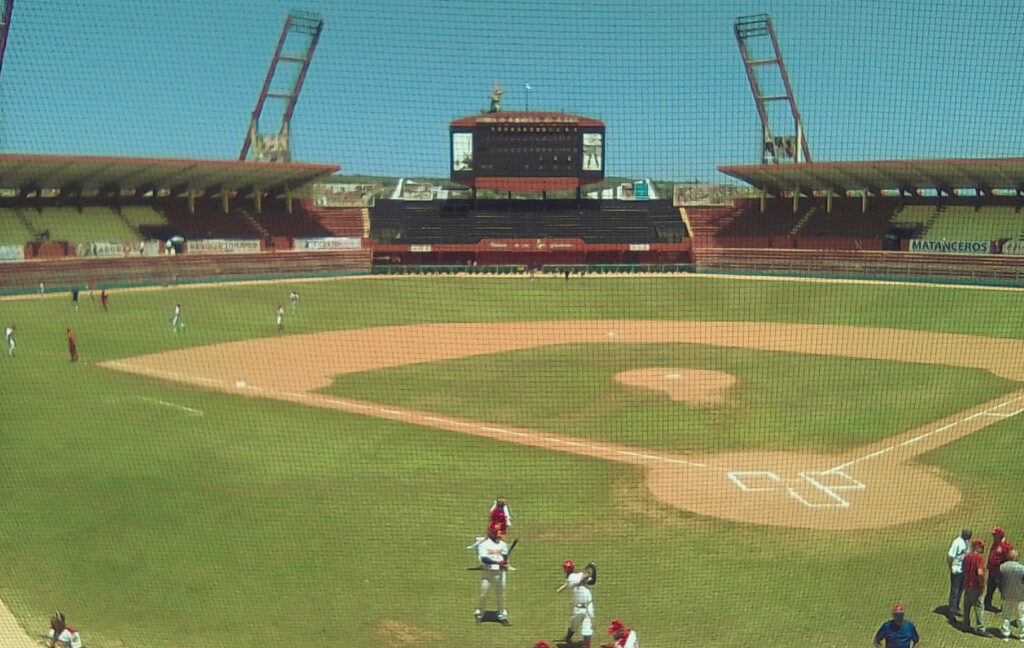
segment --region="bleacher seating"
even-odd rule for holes
[[[1024,225],[1024,213],[1017,212],[1013,207],[996,205],[977,208],[966,206],[950,206],[936,210],[936,215],[931,224],[923,233],[923,238],[931,240],[992,240],[1012,238],[1020,238]]]
[[[45,233],[49,240],[73,243],[106,241],[111,242],[133,241],[139,239],[139,234],[123,221],[117,211],[111,207],[89,206],[82,207],[58,206],[46,206],[39,209],[27,208],[14,208],[30,225],[34,239]]]
[[[764,237],[789,235],[810,210],[814,209],[818,206],[812,201],[806,200],[799,203],[797,211],[793,212],[793,205],[791,200],[783,199],[775,199],[767,201],[765,212],[761,213],[758,202],[751,201],[746,208],[735,218],[718,232],[717,236],[721,238],[740,237]]]
[[[13,209],[9,208],[0,208],[0,245],[12,245],[23,244],[34,239],[34,234],[27,228],[17,212]]]
[[[793,234],[802,237],[827,237],[865,239],[882,239],[888,233],[895,206],[891,201],[874,200],[869,202],[866,210],[862,212],[862,201],[858,198],[842,198],[833,200],[831,213],[827,210],[824,199],[816,199],[811,206],[813,211],[808,213],[809,217]]]
[[[187,239],[204,238],[261,238],[263,234],[247,220],[243,210],[232,209],[226,214],[220,208],[196,201],[195,212],[191,214],[183,201],[167,201],[163,206],[164,214],[168,221],[168,228]]]
[[[411,202],[379,199],[371,212],[370,236],[384,243],[437,244],[474,244],[484,239],[537,238],[579,238],[588,243],[631,243],[678,242],[686,233],[679,210],[671,206],[671,201],[613,201],[548,199],[544,200],[481,200],[474,204],[470,201]]]
[[[328,235],[333,236],[347,237],[356,236],[364,238],[369,236],[370,228],[369,212],[368,208],[354,207],[328,208],[324,207],[307,206],[308,214],[318,222],[320,226]]]

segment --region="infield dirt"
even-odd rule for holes
[[[1024,356],[1024,341],[904,330],[816,325],[738,322],[631,321],[627,320],[445,324],[387,327],[256,339],[136,357],[102,363],[113,369],[188,383],[234,394],[300,403],[642,466],[646,468],[646,484],[653,496],[664,503],[703,515],[755,524],[826,529],[877,528],[929,517],[951,509],[961,501],[961,493],[934,470],[914,461],[915,457],[1024,410],[1024,388],[885,440],[835,455],[820,455],[792,452],[738,452],[701,456],[684,456],[444,415],[315,393],[340,374],[567,343],[686,343],[984,369],[1009,380],[1024,381],[1024,367],[1009,360]],[[685,390],[682,370],[652,368],[653,373],[626,376],[651,388]],[[712,389],[716,398],[727,397],[730,376],[717,376]]]

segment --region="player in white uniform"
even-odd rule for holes
[[[83,648],[83,642],[78,632],[73,628],[66,625],[65,615],[58,611],[51,620],[51,628],[48,633],[48,648],[56,648],[60,646],[64,648]]]
[[[16,328],[16,325],[12,323],[10,326],[6,327],[5,332],[5,340],[7,344],[8,348],[8,356],[14,356],[15,342],[14,336]]]
[[[289,304],[290,312],[295,313],[297,308],[297,302],[299,298],[299,294],[294,290],[290,292],[289,300]]]
[[[181,317],[181,308],[180,304],[177,304],[173,312],[172,316],[170,320],[171,325],[174,332],[179,332],[184,326]]]
[[[276,322],[278,330],[283,330],[284,309],[283,305],[279,305],[276,312]]]
[[[576,632],[580,633],[584,640],[583,644],[584,648],[591,648],[591,642],[595,612],[592,594],[588,586],[596,582],[596,568],[591,562],[581,571],[575,571],[575,564],[570,560],[566,560],[562,566],[566,576],[565,583],[556,590],[560,592],[568,587],[571,588],[572,596],[569,625],[566,636],[565,643],[572,648],[572,637]]]
[[[488,529],[487,537],[477,545],[478,557],[482,565],[482,574],[478,607],[475,612],[476,621],[480,622],[483,618],[488,593],[493,587],[497,600],[498,620],[503,623],[507,622],[508,615],[504,605],[504,594],[508,564],[506,563],[509,550],[508,545],[498,537],[498,530],[497,525],[491,524]]]

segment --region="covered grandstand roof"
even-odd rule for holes
[[[1024,158],[995,158],[991,159],[969,159],[907,160],[756,165],[727,165],[718,167],[721,172],[744,181],[771,194],[789,193],[798,188],[803,193],[834,191],[839,194],[852,190],[870,190],[873,194],[887,189],[913,192],[923,189],[934,189],[950,192],[960,189],[980,189],[987,192],[997,189],[1010,190],[1024,190]]]
[[[584,127],[605,127],[604,123],[595,119],[570,114],[554,112],[538,112],[510,111],[508,112],[489,112],[458,119],[451,122],[450,127],[469,127],[478,125],[495,124],[555,124],[572,125]]]
[[[255,186],[262,191],[273,192],[300,186],[338,171],[340,166],[273,162],[79,156],[0,154],[0,189],[17,190],[28,188],[55,189],[69,187],[79,188],[84,192],[117,188],[124,190],[151,188],[185,191],[190,190],[200,191],[222,187],[230,191],[245,190]]]

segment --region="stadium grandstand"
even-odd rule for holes
[[[6,261],[26,261],[4,265],[0,289],[10,291],[33,289],[41,280],[54,287],[81,283],[117,285],[195,280],[211,277],[296,276],[369,272],[371,256],[360,214],[353,218],[351,209],[317,205],[308,195],[310,183],[338,171],[336,166],[289,163],[26,155],[0,155],[0,256]]]

